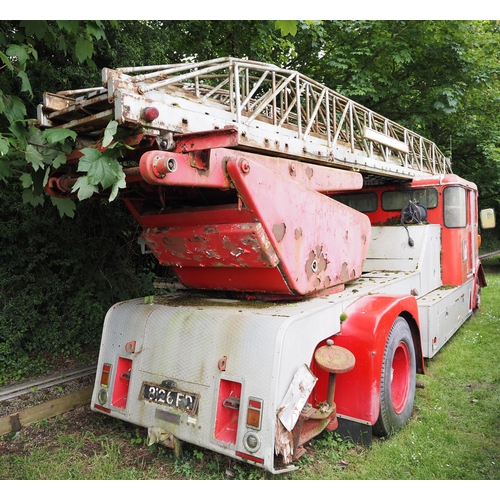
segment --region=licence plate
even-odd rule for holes
[[[194,414],[197,412],[198,404],[198,394],[175,390],[171,390],[161,386],[144,382],[141,391],[142,399],[152,402],[183,410],[190,414]]]

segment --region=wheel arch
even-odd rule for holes
[[[380,387],[382,366],[386,342],[394,322],[399,315],[409,323],[415,348],[417,372],[423,373],[424,365],[419,329],[418,308],[415,297],[411,295],[405,296],[396,296],[380,295],[362,297],[345,310],[346,319],[342,322],[340,334],[333,338],[335,344],[349,349],[354,355],[356,359],[356,365],[350,372],[337,375],[335,395],[335,401],[339,415],[354,418],[373,425],[378,419],[380,408]]]

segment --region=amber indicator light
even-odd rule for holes
[[[247,427],[258,430],[260,430],[261,426],[262,410],[263,403],[261,399],[249,398],[248,408],[247,413]]]
[[[109,385],[109,379],[112,365],[110,364],[105,363],[102,370],[101,377],[101,386],[108,387]]]

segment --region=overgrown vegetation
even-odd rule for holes
[[[2,264],[0,268],[0,385],[8,379],[18,379],[28,374],[32,376],[50,366],[50,354],[76,357],[99,345],[103,319],[108,308],[116,301],[153,293],[153,260],[142,255],[136,241],[138,235],[136,226],[122,205],[93,201],[79,205],[74,219],[62,218],[49,206],[34,207],[18,203],[19,190],[14,186],[0,185],[0,257]]]

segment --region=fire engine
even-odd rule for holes
[[[148,429],[149,444],[160,443],[179,452],[184,441],[254,465],[276,474],[295,469],[306,443],[325,430],[334,430],[369,443],[372,436],[388,436],[408,423],[413,410],[417,375],[425,371],[424,358],[432,358],[479,306],[481,288],[487,285],[479,258],[478,201],[477,186],[452,173],[450,162],[434,143],[295,71],[282,69],[272,64],[233,58],[221,58],[208,61],[102,70],[102,87],[45,94],[38,111],[39,126],[68,128],[78,133],[77,148],[49,178],[46,189],[54,197],[74,197],[82,148],[103,149],[102,131],[113,122],[128,152],[120,160],[127,186],[119,195],[142,229],[141,244],[176,275],[167,293],[117,303],[106,313],[91,409]]]

